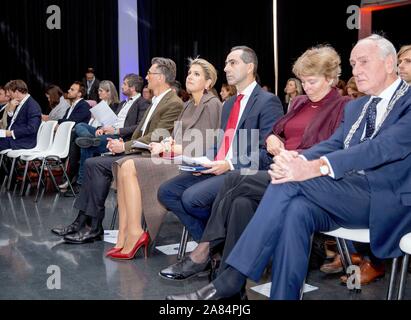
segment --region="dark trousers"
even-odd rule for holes
[[[84,211],[85,215],[95,218],[98,218],[101,222],[104,218],[105,212],[105,202],[108,195],[113,177],[112,170],[112,164],[124,156],[102,156],[100,157],[90,158],[85,161],[85,174],[82,186],[79,195],[74,204],[74,207],[79,210]]]
[[[255,174],[251,175],[242,175],[240,171],[232,171],[227,174],[225,178],[224,183],[215,199],[210,217],[203,233],[202,242],[210,242],[211,247],[214,245],[219,245],[223,242],[223,249],[222,258],[218,272],[220,273],[227,268],[226,259],[239,238],[253,216],[270,182],[270,178],[267,171],[259,171]]]
[[[158,199],[166,208],[176,214],[182,223],[188,230],[195,241],[199,241],[203,233],[206,224],[210,215],[212,205],[216,197],[218,192],[224,181],[225,175],[216,176],[214,175],[205,175],[195,176],[190,173],[183,172],[179,175],[167,181],[161,185],[158,191]]]
[[[366,175],[352,174],[336,181],[329,177],[321,177],[301,182],[295,182],[269,186],[256,212],[227,259],[227,263],[251,279],[258,281],[271,258],[273,259],[272,272],[272,285],[270,299],[299,299],[300,291],[307,273],[309,256],[311,244],[311,238],[314,232],[334,230],[341,226],[348,228],[369,228],[370,192]]]
[[[11,144],[10,142],[12,138],[8,137],[4,138],[0,138],[0,151],[2,151],[8,149],[12,149]]]

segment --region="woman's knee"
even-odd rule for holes
[[[119,165],[119,174],[123,180],[128,178],[135,177],[137,173],[136,172],[134,161],[130,159],[130,160],[125,161],[120,167]]]

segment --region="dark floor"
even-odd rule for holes
[[[73,221],[77,212],[72,208],[74,200],[52,194],[46,195],[36,204],[31,196],[24,197],[2,192],[0,196],[0,299],[151,299],[162,300],[167,294],[189,292],[201,287],[207,283],[207,278],[189,280],[182,282],[174,282],[161,279],[157,274],[164,267],[176,261],[176,256],[167,256],[154,249],[146,261],[141,255],[131,261],[114,261],[104,257],[104,252],[114,245],[101,241],[83,245],[71,245],[63,243],[60,238],[51,233],[50,229],[57,225],[66,225]],[[354,294],[339,284],[338,275],[328,276],[314,270],[308,277],[307,283],[319,287],[319,290],[308,293],[303,298],[308,300],[319,299],[384,299],[389,277],[364,287],[361,293]],[[155,245],[178,243],[182,228],[180,224],[173,216],[168,215]],[[108,199],[104,227],[109,228],[113,210],[114,198],[111,194]],[[267,299],[261,295],[248,290],[249,299]],[[61,289],[48,289],[58,284],[56,270],[60,270],[61,280]],[[411,300],[411,284],[406,291],[405,298]]]

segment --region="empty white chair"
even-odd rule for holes
[[[45,151],[41,152],[35,152],[30,155],[24,155],[20,158],[25,161],[32,161],[36,159],[42,160],[42,163],[39,176],[36,195],[35,200],[37,202],[41,184],[43,172],[46,166],[55,187],[59,192],[59,189],[48,161],[57,161],[58,165],[63,169],[63,173],[69,184],[71,191],[75,194],[62,161],[61,159],[65,158],[68,156],[70,144],[71,132],[76,122],[69,121],[61,123],[58,128],[51,147]]]
[[[407,274],[407,270],[409,262],[409,256],[411,253],[411,233],[408,233],[401,238],[400,243],[400,248],[405,254],[403,258],[401,270],[400,283],[398,293],[398,300],[402,300],[404,292],[406,285]]]
[[[327,235],[332,236],[336,238],[337,246],[341,256],[341,260],[345,271],[348,266],[352,265],[350,254],[345,240],[356,241],[354,242],[370,243],[370,234],[369,229],[354,229],[340,228],[333,231],[327,232],[321,232]],[[386,298],[388,300],[392,300],[395,283],[395,279],[397,266],[398,262],[398,258],[394,258],[392,264],[392,268],[390,277],[389,286]]]
[[[10,188],[16,160],[23,155],[29,155],[33,154],[37,152],[41,152],[45,151],[51,147],[53,140],[54,134],[54,130],[57,124],[57,121],[50,121],[46,122],[42,122],[38,131],[37,139],[37,143],[35,147],[31,149],[22,149],[12,150],[7,153],[7,157],[11,158],[13,159],[9,176],[7,189],[10,190]],[[23,178],[23,182],[22,189],[23,191],[26,176],[28,168],[29,162],[26,162],[25,170]]]

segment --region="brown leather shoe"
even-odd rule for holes
[[[373,265],[370,261],[366,260],[365,260],[361,263],[360,267],[361,275],[361,279],[360,281],[361,285],[365,285],[370,283],[378,279],[383,277],[385,274],[385,268],[383,264],[381,266],[377,266]],[[348,277],[345,275],[340,277],[340,279],[342,283],[346,283]]]
[[[320,271],[325,272],[323,273],[331,274],[338,273],[343,271],[343,268],[340,254],[337,254],[333,261],[330,263],[324,264],[320,267]],[[362,256],[356,253],[355,253],[351,255],[352,264],[356,265],[360,265],[362,261]]]

